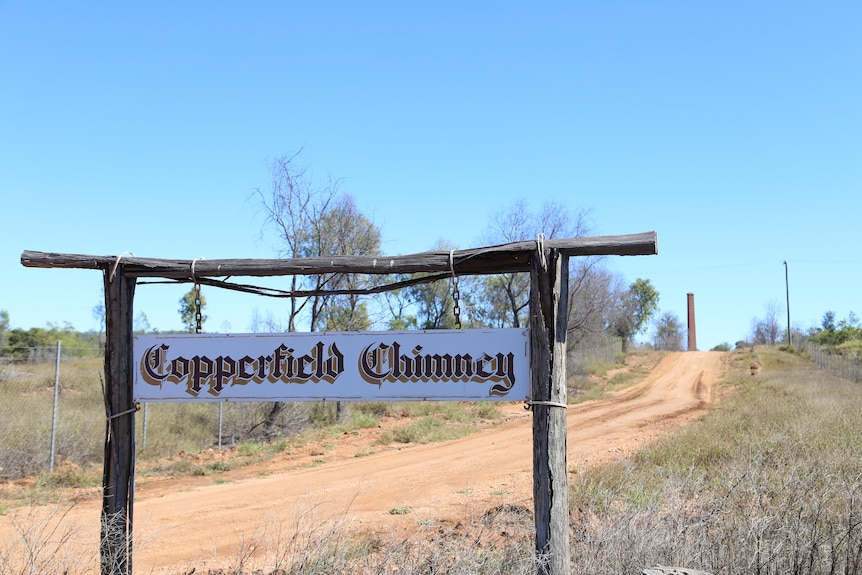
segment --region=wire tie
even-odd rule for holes
[[[116,260],[112,267],[109,279],[110,282],[113,282],[117,270],[121,260],[125,255],[129,255],[133,257],[135,256],[134,253],[126,251],[119,255]]]
[[[195,271],[195,266],[197,261],[200,260],[206,260],[204,259],[206,258],[202,257],[201,258],[197,258],[192,261],[191,266],[191,279],[196,282]]]
[[[454,266],[454,249],[452,249],[449,254],[449,258],[450,270],[453,278],[456,277]]]
[[[547,269],[547,261],[545,256],[544,247],[545,233],[540,233],[537,237],[537,248],[539,255],[541,264],[543,269]]]
[[[114,419],[130,413],[136,412],[140,410],[140,404],[136,402],[134,407],[128,410],[107,417],[107,420],[110,421]]]
[[[527,410],[531,409],[533,405],[541,405],[566,409],[568,408],[568,405],[563,403],[558,402],[544,401],[535,401],[529,400],[525,402],[525,409]]]

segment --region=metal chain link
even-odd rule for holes
[[[202,330],[202,313],[201,290],[201,285],[197,281],[194,285],[194,292],[195,298],[194,302],[195,306],[195,316],[196,324],[195,333],[200,334]]]
[[[462,328],[460,317],[460,304],[459,300],[460,294],[458,285],[459,281],[455,272],[454,257],[455,250],[453,248],[449,253],[449,263],[451,274],[453,297],[453,313],[455,321],[455,325],[458,330]]]
[[[462,327],[460,316],[460,306],[459,299],[460,295],[459,290],[459,281],[457,276],[452,275],[453,295],[453,299],[454,303],[453,307],[453,311],[455,322],[456,329],[461,329]]]

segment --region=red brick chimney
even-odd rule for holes
[[[694,305],[694,293],[687,293],[688,301],[688,351],[697,351],[696,338],[695,316]]]

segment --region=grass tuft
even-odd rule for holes
[[[476,431],[473,427],[467,425],[450,423],[443,419],[432,416],[425,416],[410,423],[381,434],[378,440],[379,444],[400,443],[418,443],[422,444],[457,439]]]

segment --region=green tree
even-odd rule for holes
[[[455,292],[452,280],[448,278],[426,283],[419,283],[396,290],[386,292],[381,296],[382,306],[389,315],[387,324],[390,329],[404,330],[409,329],[455,329],[457,325],[455,314]],[[474,284],[472,278],[466,276],[458,278],[458,296],[459,318],[463,327],[475,325],[472,318],[474,308],[471,298]],[[387,278],[390,283],[427,278],[428,273],[396,274]],[[440,238],[433,247],[432,251],[449,251],[454,249],[454,244]]]
[[[8,311],[4,310],[0,310],[0,349],[2,349],[4,345],[6,332],[8,331],[9,325],[10,320]]]
[[[484,276],[478,279],[478,299],[481,303],[477,311],[482,324],[491,328],[518,327],[527,321],[526,313],[529,302],[529,276],[525,274],[502,274],[496,275]]]
[[[407,288],[411,300],[414,306],[417,325],[419,329],[433,330],[440,329],[456,329],[456,323],[454,313],[454,295],[453,286],[450,280],[419,284]],[[441,239],[436,242],[432,249],[434,251],[448,251],[457,248],[449,242]],[[460,300],[460,277],[459,280],[459,309],[464,305]],[[416,274],[420,276],[425,274]]]
[[[7,330],[3,347],[0,351],[0,356],[9,357],[30,361],[45,361],[55,358],[57,342],[61,344],[64,357],[78,357],[92,355],[97,351],[92,340],[88,335],[77,332],[71,324],[67,322],[61,326],[51,323],[45,328],[32,328],[25,330],[18,328]]]
[[[650,319],[658,309],[659,294],[652,285],[650,281],[639,278],[630,285],[628,289],[619,296],[611,326],[613,334],[622,339],[624,353],[628,350],[628,346],[637,334],[642,333],[646,328]]]
[[[836,322],[835,317],[835,312],[831,311],[826,311],[821,324],[821,328],[811,335],[811,340],[819,345],[834,346],[839,346],[855,340],[862,340],[862,326],[859,319],[855,313],[851,311],[848,318],[840,320]]]
[[[187,331],[194,332],[197,326],[197,318],[198,308],[196,304],[196,292],[193,286],[187,293],[185,293],[179,301],[178,313],[180,314],[181,320]],[[200,298],[201,326],[206,321],[207,317],[203,312],[206,305],[206,301],[205,297],[201,292]]]
[[[380,255],[380,229],[359,211],[352,197],[342,193],[315,224],[315,236],[319,256],[357,256]],[[312,303],[312,320],[311,331],[317,331],[322,327],[328,330],[353,331],[368,330],[371,324],[366,305],[359,292],[374,283],[367,274],[351,273],[340,273],[319,277],[320,288],[336,289],[348,292],[335,295],[319,295]]]
[[[8,357],[25,360],[30,360],[37,359],[35,355],[41,355],[41,350],[49,348],[52,344],[56,345],[56,339],[51,338],[51,334],[48,330],[41,328],[33,328],[26,330],[16,328],[8,331],[2,355]]]
[[[326,331],[366,331],[371,329],[372,323],[366,302],[359,301],[342,304],[331,302],[325,310],[323,316],[324,324],[323,326]]]
[[[436,282],[420,284],[409,288],[416,306],[417,311],[416,318],[418,327],[425,330],[448,329],[456,329],[456,322],[454,312],[454,302],[452,286],[448,281],[438,281]]]
[[[411,294],[408,288],[402,288],[400,289],[387,291],[380,295],[381,306],[388,315],[387,326],[389,330],[403,330],[416,329],[418,324],[415,313],[410,313],[413,311]],[[388,276],[389,282],[394,283],[408,280],[412,275],[403,273]]]

